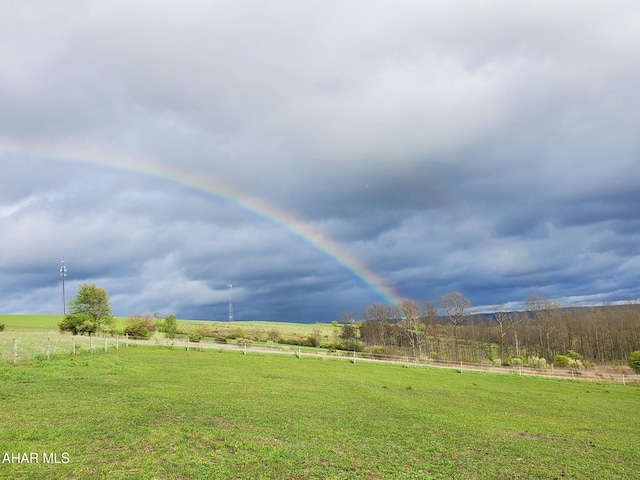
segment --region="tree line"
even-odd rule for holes
[[[419,302],[414,300],[406,300],[397,305],[375,303],[363,308],[361,320],[353,321],[353,312],[343,313],[342,322],[350,325],[343,331],[344,343],[352,348],[385,355],[408,355],[417,358],[425,357],[455,361],[482,362],[488,361],[505,365],[532,358],[551,362],[557,357],[562,356],[594,363],[607,363],[626,362],[631,353],[640,349],[640,305],[636,302],[619,305],[608,304],[591,307],[564,308],[558,303],[541,297],[531,296],[524,303],[524,311],[509,311],[500,305],[493,305],[491,313],[470,315],[471,301],[458,292],[451,292],[442,296],[436,301]]]
[[[354,319],[359,315],[352,311],[343,312],[335,338],[323,339],[319,329],[305,340],[309,346],[332,348],[390,356],[406,356],[478,363],[489,361],[496,364],[509,365],[525,362],[543,364],[554,362],[560,365],[566,362],[611,363],[628,362],[632,353],[640,351],[640,302],[630,302],[624,305],[605,304],[600,306],[572,308],[563,308],[559,303],[537,296],[526,298],[523,311],[509,311],[500,305],[493,305],[490,314],[470,314],[471,301],[458,292],[450,292],[433,301],[420,302],[413,300],[405,300],[397,305],[374,303],[364,308],[360,320]],[[99,332],[113,332],[115,324],[107,291],[92,284],[82,284],[75,298],[69,302],[69,313],[59,324],[60,330],[89,335]],[[137,315],[127,318],[123,333],[136,338],[148,338],[157,330],[172,338],[179,332],[176,315]],[[188,333],[197,342],[204,334],[196,331]]]

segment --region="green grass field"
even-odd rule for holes
[[[224,330],[241,329],[250,332],[267,332],[271,330],[277,330],[284,335],[301,335],[306,336],[312,334],[314,329],[318,329],[325,335],[330,335],[334,328],[331,324],[305,324],[280,322],[248,321],[224,322],[193,320],[179,320],[179,324],[182,329],[194,329],[201,325],[209,329],[220,329]],[[5,324],[5,329],[20,331],[24,330],[57,331],[59,322],[63,319],[62,315],[12,315],[0,314],[0,324]],[[115,317],[116,327],[121,330],[125,325],[126,317]]]
[[[494,478],[515,479],[584,478],[639,478],[640,450],[638,442],[640,387],[567,381],[430,368],[301,357],[251,354],[132,346],[104,353],[54,356],[50,362],[37,357],[17,364],[0,362],[0,455],[37,452],[40,463],[0,463],[0,478],[67,479],[103,478],[118,479],[303,478],[377,479]],[[57,453],[58,460],[68,458],[68,463],[43,464],[44,453]]]
[[[58,322],[62,321],[62,315],[4,315],[0,315],[0,323],[5,325],[6,330],[51,330],[58,331]]]

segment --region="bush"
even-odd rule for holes
[[[141,322],[137,321],[128,321],[128,322],[124,329],[124,333],[129,335],[129,337],[137,339],[149,339],[150,333],[146,325]]]
[[[188,334],[188,338],[190,342],[198,343],[203,339],[203,335],[198,331],[194,331]]]
[[[554,367],[567,367],[569,364],[570,360],[572,360],[569,356],[557,354],[554,358],[553,363]]]
[[[66,315],[63,321],[58,324],[59,328],[61,332],[67,331],[71,331],[73,335],[88,333],[90,335],[98,330],[98,323],[88,315],[83,313],[74,313]]]
[[[278,343],[280,342],[282,337],[280,332],[276,329],[271,329],[267,334],[269,341],[273,342],[274,343]]]
[[[532,356],[527,358],[526,366],[538,369],[546,368],[547,366],[547,362],[545,358],[543,357]]]
[[[158,322],[155,318],[150,315],[146,314],[145,315],[139,314],[134,314],[127,319],[127,323],[138,323],[146,327],[148,333],[154,333],[158,328]]]
[[[171,314],[166,316],[159,326],[159,330],[165,333],[168,338],[173,338],[177,335],[178,327],[176,315]]]
[[[578,360],[570,358],[567,366],[571,371],[576,372],[580,370],[583,366],[582,360]]]
[[[245,338],[236,338],[234,342],[237,346],[242,347],[246,346],[250,346],[254,343],[253,342],[251,339]]]
[[[511,359],[511,365],[514,366],[521,366],[525,364],[526,363],[526,359],[522,356],[516,356]]]
[[[631,353],[628,359],[628,364],[636,373],[640,374],[640,350]]]
[[[566,354],[569,358],[577,361],[581,361],[583,358],[584,357],[580,354],[572,350],[568,350],[567,354]]]
[[[0,332],[5,330],[5,324],[0,324]]]

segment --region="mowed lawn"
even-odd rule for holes
[[[396,365],[289,356],[131,346],[101,353],[57,356],[48,361],[38,358],[14,365],[6,361],[0,362],[0,455],[33,451],[40,455],[40,463],[0,463],[0,478],[67,479],[107,478],[112,479],[294,479],[317,478],[356,479],[516,478],[529,479],[575,478],[579,479],[640,478],[640,389],[636,386],[557,380]],[[68,456],[68,463],[42,464],[43,452]]]

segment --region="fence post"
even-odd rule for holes
[[[127,332],[126,337],[126,342],[125,346],[128,347],[129,345],[129,335]]]
[[[17,363],[18,355],[18,341],[19,340],[15,339],[13,341],[13,363],[15,364]]]
[[[247,345],[248,344],[244,343],[244,353],[242,354],[246,355],[247,351]]]
[[[115,348],[117,351],[119,347],[118,343],[119,337],[120,336],[116,335]]]
[[[90,333],[89,337],[90,335],[90,352],[92,353],[94,352],[93,337]]]
[[[187,339],[187,343],[186,350],[189,351],[190,344],[189,339],[188,337]]]
[[[47,355],[46,353],[47,360],[50,360],[51,345],[50,338],[48,340],[47,351]]]
[[[76,344],[75,337],[76,336],[72,337],[72,355],[75,356],[76,356]]]
[[[626,375],[622,374],[622,384],[625,385],[626,385],[625,382],[625,376]]]
[[[105,335],[104,352],[107,352],[108,348],[108,339]]]

